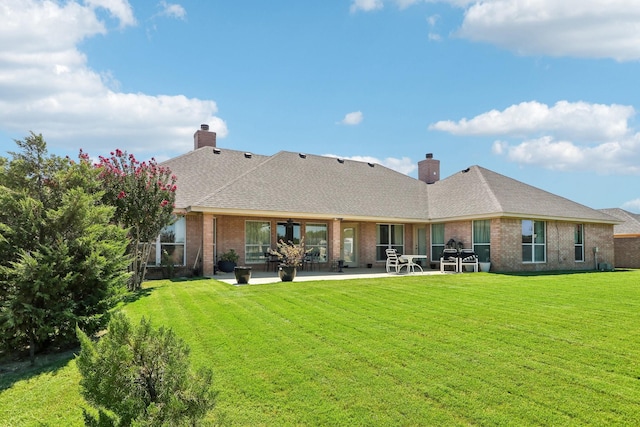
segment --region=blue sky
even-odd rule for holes
[[[205,122],[218,133],[218,147],[269,155],[283,150],[374,161],[416,178],[417,164],[428,152],[441,161],[441,178],[476,164],[594,208],[620,207],[640,213],[640,126],[635,108],[640,108],[640,93],[637,82],[640,71],[640,3],[635,0],[409,0],[243,1],[67,0],[63,1],[3,0],[0,6],[0,150],[0,156],[17,149],[13,139],[22,139],[31,132],[42,133],[53,153],[75,156],[80,148],[95,157],[120,147],[142,159],[153,157],[161,161],[193,149],[193,133]]]

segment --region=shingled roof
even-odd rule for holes
[[[614,225],[614,236],[630,235],[633,236],[640,236],[640,214],[635,214],[619,208],[612,208],[610,209],[601,209],[600,211],[614,217],[618,218],[621,222],[620,224]]]
[[[429,219],[433,221],[441,221],[455,219],[470,219],[482,217],[526,217],[552,220],[615,223],[616,219],[606,214],[567,199],[478,166],[473,166],[429,186]]]
[[[340,218],[348,220],[411,222],[444,221],[506,216],[589,222],[618,223],[617,219],[604,213],[480,167],[474,166],[433,184],[426,183],[377,164],[283,151],[271,156],[266,156],[219,148],[203,147],[163,163],[178,177],[176,200],[176,208],[188,211],[241,215],[295,216],[301,218]]]
[[[282,151],[272,156],[259,156],[232,150],[204,147],[164,163],[179,178],[176,205],[179,209],[251,215],[268,213],[274,215],[295,215],[299,217],[392,220],[410,222],[423,221],[427,210],[427,184],[380,165],[321,156]]]

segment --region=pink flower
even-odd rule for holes
[[[169,203],[168,200],[167,201],[166,199],[162,201],[160,205],[162,207],[164,207]]]
[[[122,191],[118,194],[117,198],[119,199],[123,199],[122,198],[126,197],[126,193],[123,191]]]

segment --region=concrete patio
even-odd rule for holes
[[[438,274],[443,274],[438,270],[425,269],[424,272],[408,273],[403,272],[399,274],[386,272],[384,267],[381,268],[343,268],[342,272],[324,270],[304,271],[298,270],[295,279],[296,282],[320,280],[343,280],[363,278],[424,276]],[[276,283],[281,281],[277,272],[264,271],[263,266],[257,266],[252,269],[252,273],[249,285],[259,284]],[[230,284],[237,285],[234,273],[229,273],[218,272],[211,278]]]

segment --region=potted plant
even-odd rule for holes
[[[290,241],[286,243],[282,240],[277,244],[278,248],[277,250],[270,250],[271,254],[276,256],[280,260],[279,275],[282,281],[293,281],[297,271],[297,267],[301,265],[306,254],[304,247],[304,237],[298,245]]]
[[[218,263],[218,267],[220,271],[228,273],[233,272],[236,266],[239,259],[239,255],[235,251],[234,249],[230,249],[226,252],[222,253],[219,259]]]
[[[252,267],[246,266],[237,266],[234,268],[234,272],[237,284],[248,284],[251,276]]]
[[[478,263],[481,271],[484,272],[489,272],[491,265],[490,259],[489,257],[490,253],[490,249],[486,247],[484,247],[479,251],[478,258]]]

